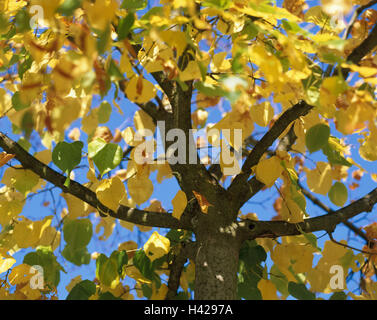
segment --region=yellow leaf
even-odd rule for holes
[[[45,228],[41,235],[40,239],[37,244],[39,246],[51,246],[52,251],[56,251],[54,250],[59,246],[61,238],[61,232],[57,230],[53,227],[51,226],[47,226],[49,227]]]
[[[132,68],[132,65],[128,56],[128,54],[126,50],[122,55],[121,60],[120,58],[120,63],[119,67],[121,72],[124,73],[126,73],[128,79],[129,78],[130,78],[135,75],[135,74]]]
[[[164,284],[161,285],[160,288],[157,289],[155,285],[153,283],[152,295],[150,299],[153,300],[164,300],[168,291],[168,287]]]
[[[141,176],[137,175],[132,177],[128,179],[127,184],[130,196],[134,200],[136,204],[140,205],[147,201],[149,199],[153,192],[153,184],[149,177],[143,175]]]
[[[222,52],[215,54],[213,57],[213,59],[210,65],[212,72],[216,73],[219,72],[225,72],[230,70],[231,66],[230,60],[227,60],[225,59],[228,53],[229,52]]]
[[[71,279],[70,283],[65,287],[68,293],[69,292],[70,292],[76,284],[77,284],[82,281],[81,275],[76,276],[75,278]]]
[[[263,127],[267,126],[272,119],[274,115],[274,110],[270,103],[268,102],[263,102],[263,103],[256,105],[251,108],[251,115],[253,119],[258,125]]]
[[[126,275],[137,281],[137,283],[147,284],[151,284],[151,280],[147,279],[144,277],[142,275],[139,270],[139,269],[132,265],[132,266],[126,268]]]
[[[122,137],[124,140],[128,145],[133,147],[139,145],[137,144],[141,144],[143,142],[142,139],[138,139],[141,141],[136,141],[135,138],[135,132],[133,128],[132,127],[128,127],[121,132]]]
[[[103,227],[103,233],[100,237],[99,235],[99,240],[101,240],[105,241],[108,237],[110,237],[113,231],[116,224],[115,221],[115,219],[111,217],[101,217],[101,219],[99,223],[97,225],[95,229],[96,234],[100,233],[100,232]]]
[[[27,219],[20,221],[16,224],[13,230],[13,237],[15,241],[20,248],[24,248],[33,247],[37,245],[40,240],[45,229],[49,227],[51,223],[52,217],[53,216],[49,216],[44,219],[40,221],[36,221],[34,222]]]
[[[258,44],[253,46],[249,47],[249,56],[252,62],[259,66],[265,77],[267,81],[280,87],[283,83],[283,69],[281,64],[278,58],[269,52],[267,52],[264,46]]]
[[[156,95],[157,91],[153,84],[149,81],[141,77],[135,76],[129,81],[125,90],[128,99],[133,102],[138,103],[145,103],[153,99]]]
[[[134,255],[137,250],[138,246],[136,242],[129,240],[131,241],[122,242],[124,243],[119,244],[118,249],[118,251],[123,251],[123,250],[127,252],[128,259],[132,259]]]
[[[107,207],[117,213],[118,206],[119,208],[119,203],[123,197],[127,197],[126,189],[123,183],[119,177],[115,176],[115,177],[101,181],[96,190],[96,194],[99,201]]]
[[[61,195],[65,200],[67,204],[68,208],[68,216],[66,216],[70,219],[76,219],[79,217],[83,217],[87,216],[90,212],[90,210],[89,205],[84,202],[80,199],[67,193],[62,193]]]
[[[177,31],[167,30],[168,31],[163,31],[159,33],[160,38],[170,46],[168,47],[175,48],[177,51],[177,57],[180,57],[185,49],[187,45],[186,37],[185,33],[181,31]]]
[[[151,212],[158,212],[163,213],[161,212],[166,212],[163,208],[161,202],[155,199],[153,199],[150,201],[150,205],[144,209]]]
[[[361,157],[365,160],[370,161],[376,161],[377,159],[377,129],[373,122],[369,122],[369,129],[370,131],[369,136],[364,139],[365,140],[359,139],[359,142],[361,146],[359,149],[359,153]]]
[[[319,161],[316,165],[316,169],[310,170],[304,167],[307,177],[307,182],[309,189],[313,192],[318,193],[323,195],[327,195],[332,185],[333,179],[333,175],[331,165],[325,162]]]
[[[368,78],[364,79],[365,81],[373,85],[377,85],[377,78],[373,77],[372,78]]]
[[[173,211],[172,216],[178,219],[180,219],[181,216],[185,209],[187,205],[187,199],[186,195],[183,191],[179,190],[171,202],[172,202],[173,206]]]
[[[14,258],[10,257],[0,257],[0,274],[4,272],[5,272],[11,268],[16,261]]]
[[[353,64],[349,65],[345,63],[344,63],[340,65],[344,68],[348,68],[352,70],[354,72],[358,72],[362,77],[367,78],[377,75],[377,68],[362,66],[355,65]],[[369,79],[365,79],[366,81]],[[377,78],[372,78],[375,79]]]
[[[116,0],[100,0],[90,1],[86,0],[83,4],[83,8],[89,22],[92,27],[99,30],[104,31],[111,21],[115,16],[115,12],[119,5]]]
[[[181,81],[187,81],[196,79],[200,79],[202,76],[197,62],[195,61],[190,61],[185,69],[186,70],[181,71],[179,76]]]
[[[263,300],[278,300],[276,289],[275,285],[269,280],[261,279],[258,283],[258,288],[260,291],[262,295]]]
[[[0,223],[3,227],[7,225],[10,221],[14,217],[21,213],[25,202],[24,200],[24,196],[20,193],[11,188],[4,187],[0,189]]]
[[[9,282],[11,285],[15,285],[28,282],[33,275],[31,272],[31,266],[26,264],[20,264],[12,269],[12,270],[8,277]]]
[[[42,151],[41,151],[34,154],[34,157],[38,160],[46,165],[48,165],[52,160],[52,154],[51,150],[47,149]]]
[[[122,227],[131,231],[132,232],[135,226],[135,224],[122,220],[119,221],[119,222]]]
[[[208,213],[208,207],[213,205],[211,204],[210,204],[204,196],[199,193],[195,191],[193,191],[193,193],[198,202],[202,212],[206,214]]]
[[[147,257],[152,261],[153,261],[160,258],[168,253],[170,249],[170,241],[169,239],[165,237],[160,235],[159,233],[155,231],[151,236],[148,241],[144,244],[143,248]]]
[[[146,136],[153,135],[154,132],[156,127],[154,122],[153,120],[148,114],[141,110],[139,110],[135,112],[134,119],[134,123],[135,127],[139,134],[143,135],[141,136]]]
[[[280,163],[281,160],[277,157],[273,156],[267,159],[263,160],[262,160],[257,164],[256,171],[256,176],[259,181],[263,183],[268,187],[270,187],[273,185],[277,178],[279,178],[283,171],[283,168]]]
[[[285,244],[277,245],[274,249],[271,255],[271,258],[283,273],[286,274],[290,273],[289,269],[291,266],[296,273],[303,273],[308,271],[312,269],[313,256],[314,248],[305,244],[289,243]]]
[[[0,167],[1,167],[7,163],[9,161],[15,157],[15,155],[6,153],[7,152],[4,152],[0,153]]]
[[[336,109],[335,104],[338,96],[346,90],[346,84],[342,78],[336,77],[325,78],[321,85],[319,103],[320,101],[320,112],[324,117],[329,118],[333,117],[335,113]]]
[[[78,141],[80,138],[81,133],[79,128],[75,127],[76,128],[71,129],[69,133],[68,134],[69,139],[73,140],[74,141]]]

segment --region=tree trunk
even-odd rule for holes
[[[211,235],[207,234],[204,238],[198,241],[198,247],[195,259],[195,300],[232,300],[237,299],[237,277],[239,254],[239,241],[234,237],[228,234],[221,234]]]

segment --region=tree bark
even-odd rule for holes
[[[199,240],[195,260],[195,300],[233,300],[237,299],[237,276],[239,256],[239,241],[233,236],[218,234],[215,236],[212,234],[207,234],[204,238]]]

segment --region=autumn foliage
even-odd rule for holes
[[[182,299],[377,299],[376,269],[377,265],[377,222],[372,221],[373,207],[377,200],[377,101],[377,1],[347,0],[338,1],[324,0],[313,6],[310,1],[214,0],[0,0],[0,299]],[[90,277],[75,277],[66,283],[67,297],[61,296],[57,289],[67,265],[86,267],[93,259],[97,267]],[[178,187],[169,196],[168,206],[151,195],[168,179],[176,180]],[[244,208],[253,197],[265,193],[271,198],[269,213]],[[44,216],[24,208],[43,192],[48,196],[41,206],[52,209],[53,214]],[[146,235],[143,241],[108,242],[115,235],[133,235],[138,232]],[[108,243],[107,253],[89,250],[89,243]],[[350,289],[349,281],[355,275],[360,288],[357,292]],[[372,218],[356,222],[352,218],[368,211]],[[124,118],[123,126],[113,126],[113,117]],[[343,228],[343,240],[334,235],[335,228]],[[347,231],[360,240],[355,243],[346,239]],[[130,104],[137,109],[128,120]]]

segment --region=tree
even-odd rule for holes
[[[132,299],[123,282],[132,277],[138,295],[153,299],[187,299],[194,293],[194,299],[272,299],[281,298],[314,299],[322,293],[333,293],[331,299],[376,299],[375,265],[377,231],[375,222],[361,228],[349,220],[365,212],[371,212],[377,200],[377,188],[366,191],[367,179],[377,179],[366,163],[377,160],[376,94],[377,56],[377,20],[376,1],[322,1],[321,5],[309,7],[304,1],[285,1],[276,6],[273,1],[185,0],[136,1],[132,0],[37,0],[23,1],[10,0],[0,2],[0,81],[0,146],[1,186],[0,193],[0,299],[54,299],[63,268],[59,261],[63,260],[76,265],[87,265],[92,257],[96,260],[96,273],[91,280],[72,279],[67,299]],[[124,228],[158,227],[144,244],[128,241],[106,254],[90,255],[87,246],[92,238],[95,217],[109,235],[118,221]],[[67,207],[52,225],[53,216],[43,216],[38,220],[27,218],[23,208],[34,194],[48,192],[59,187]],[[157,182],[175,178],[180,188],[172,199],[173,212],[167,212],[156,199],[147,205],[155,187],[151,179],[152,172],[157,172]],[[242,209],[249,200],[264,192],[272,194],[277,215],[272,220],[263,220],[263,214],[243,214]],[[125,102],[138,106],[131,125],[119,131],[106,126],[112,114],[125,112],[118,104]],[[333,233],[340,224],[362,239],[366,246],[358,249],[334,238]],[[358,296],[341,285],[355,273],[360,273],[361,292]],[[325,211],[321,216],[310,216],[309,202]],[[318,231],[326,232],[328,238],[322,249],[317,243]],[[348,193],[357,188],[363,191],[363,196],[350,202]],[[12,254],[24,251],[25,255],[17,266]],[[62,235],[65,249],[57,250]],[[221,117],[215,115],[221,105],[224,111]],[[6,132],[6,123],[11,124],[12,132]],[[322,257],[315,265],[314,254]]]

